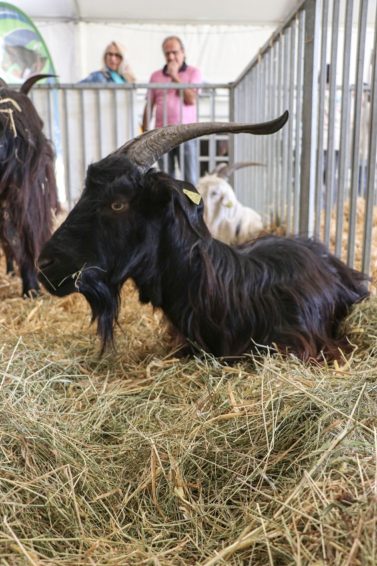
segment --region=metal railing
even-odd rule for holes
[[[290,121],[283,131],[268,139],[250,137],[245,141],[239,137],[235,138],[233,159],[244,160],[251,156],[266,166],[236,173],[235,180],[238,195],[243,201],[255,207],[274,223],[283,225],[289,233],[313,235],[321,239],[340,256],[367,272],[371,270],[373,209],[376,201],[377,79],[377,11],[376,0],[305,0],[284,24],[277,30],[234,84],[232,115],[236,121],[252,121],[271,118],[288,108],[290,112]],[[253,105],[247,104],[251,97]]]
[[[41,85],[33,88],[30,95],[45,124],[46,135],[54,141],[57,157],[57,171],[60,200],[70,209],[80,195],[87,166],[107,155],[128,141],[141,133],[141,126],[147,91],[153,89],[160,89],[167,93],[170,84],[130,84],[124,85],[110,84],[85,84]],[[197,121],[229,121],[229,96],[230,86],[226,84],[198,84],[199,91],[197,110]],[[198,154],[198,175],[213,169],[218,161],[228,161],[228,135],[212,135],[201,137]],[[184,169],[182,165],[182,170],[177,170],[177,176],[184,179]],[[176,88],[182,91],[189,85],[177,84]]]

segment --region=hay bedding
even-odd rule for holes
[[[45,295],[31,302],[19,298],[19,281],[4,278],[0,323],[3,336],[0,360],[0,565],[95,565],[152,564],[175,565],[201,564],[268,565],[305,564],[376,565],[377,556],[377,298],[355,307],[346,324],[355,352],[340,365],[305,365],[294,358],[268,357],[248,358],[231,368],[208,356],[201,359],[181,360],[172,357],[159,314],[139,304],[133,286],[126,284],[117,338],[118,352],[99,357],[99,346],[85,300],[77,294],[60,300]]]

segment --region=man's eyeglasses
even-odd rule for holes
[[[115,57],[119,59],[122,59],[122,55],[118,54],[120,53],[111,52],[107,52],[106,55],[106,56]]]
[[[179,54],[182,51],[180,50],[170,50],[172,51],[168,51],[164,52],[165,57],[169,56],[171,54],[175,56]]]

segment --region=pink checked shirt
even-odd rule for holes
[[[184,124],[197,121],[197,113],[196,104],[186,106],[183,102],[183,91],[174,88],[169,90],[157,89],[150,89],[149,94],[152,106],[156,105],[156,114],[155,127],[162,127],[164,123],[164,98],[166,95],[166,124]],[[202,76],[200,70],[192,66],[188,66],[185,70],[179,72],[179,76],[182,83],[202,83]],[[149,83],[172,83],[171,76],[165,75],[161,69],[152,74]],[[182,105],[182,119],[181,116],[181,103]],[[182,99],[180,96],[180,92],[182,92]]]

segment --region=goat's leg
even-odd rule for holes
[[[38,295],[40,291],[40,289],[37,278],[37,271],[34,265],[34,261],[31,261],[30,258],[25,258],[20,261],[20,274],[22,281],[22,296],[26,298],[32,298]]]
[[[3,242],[2,245],[4,252],[6,263],[6,272],[8,275],[15,276],[14,258],[13,254],[10,248],[6,242]]]

